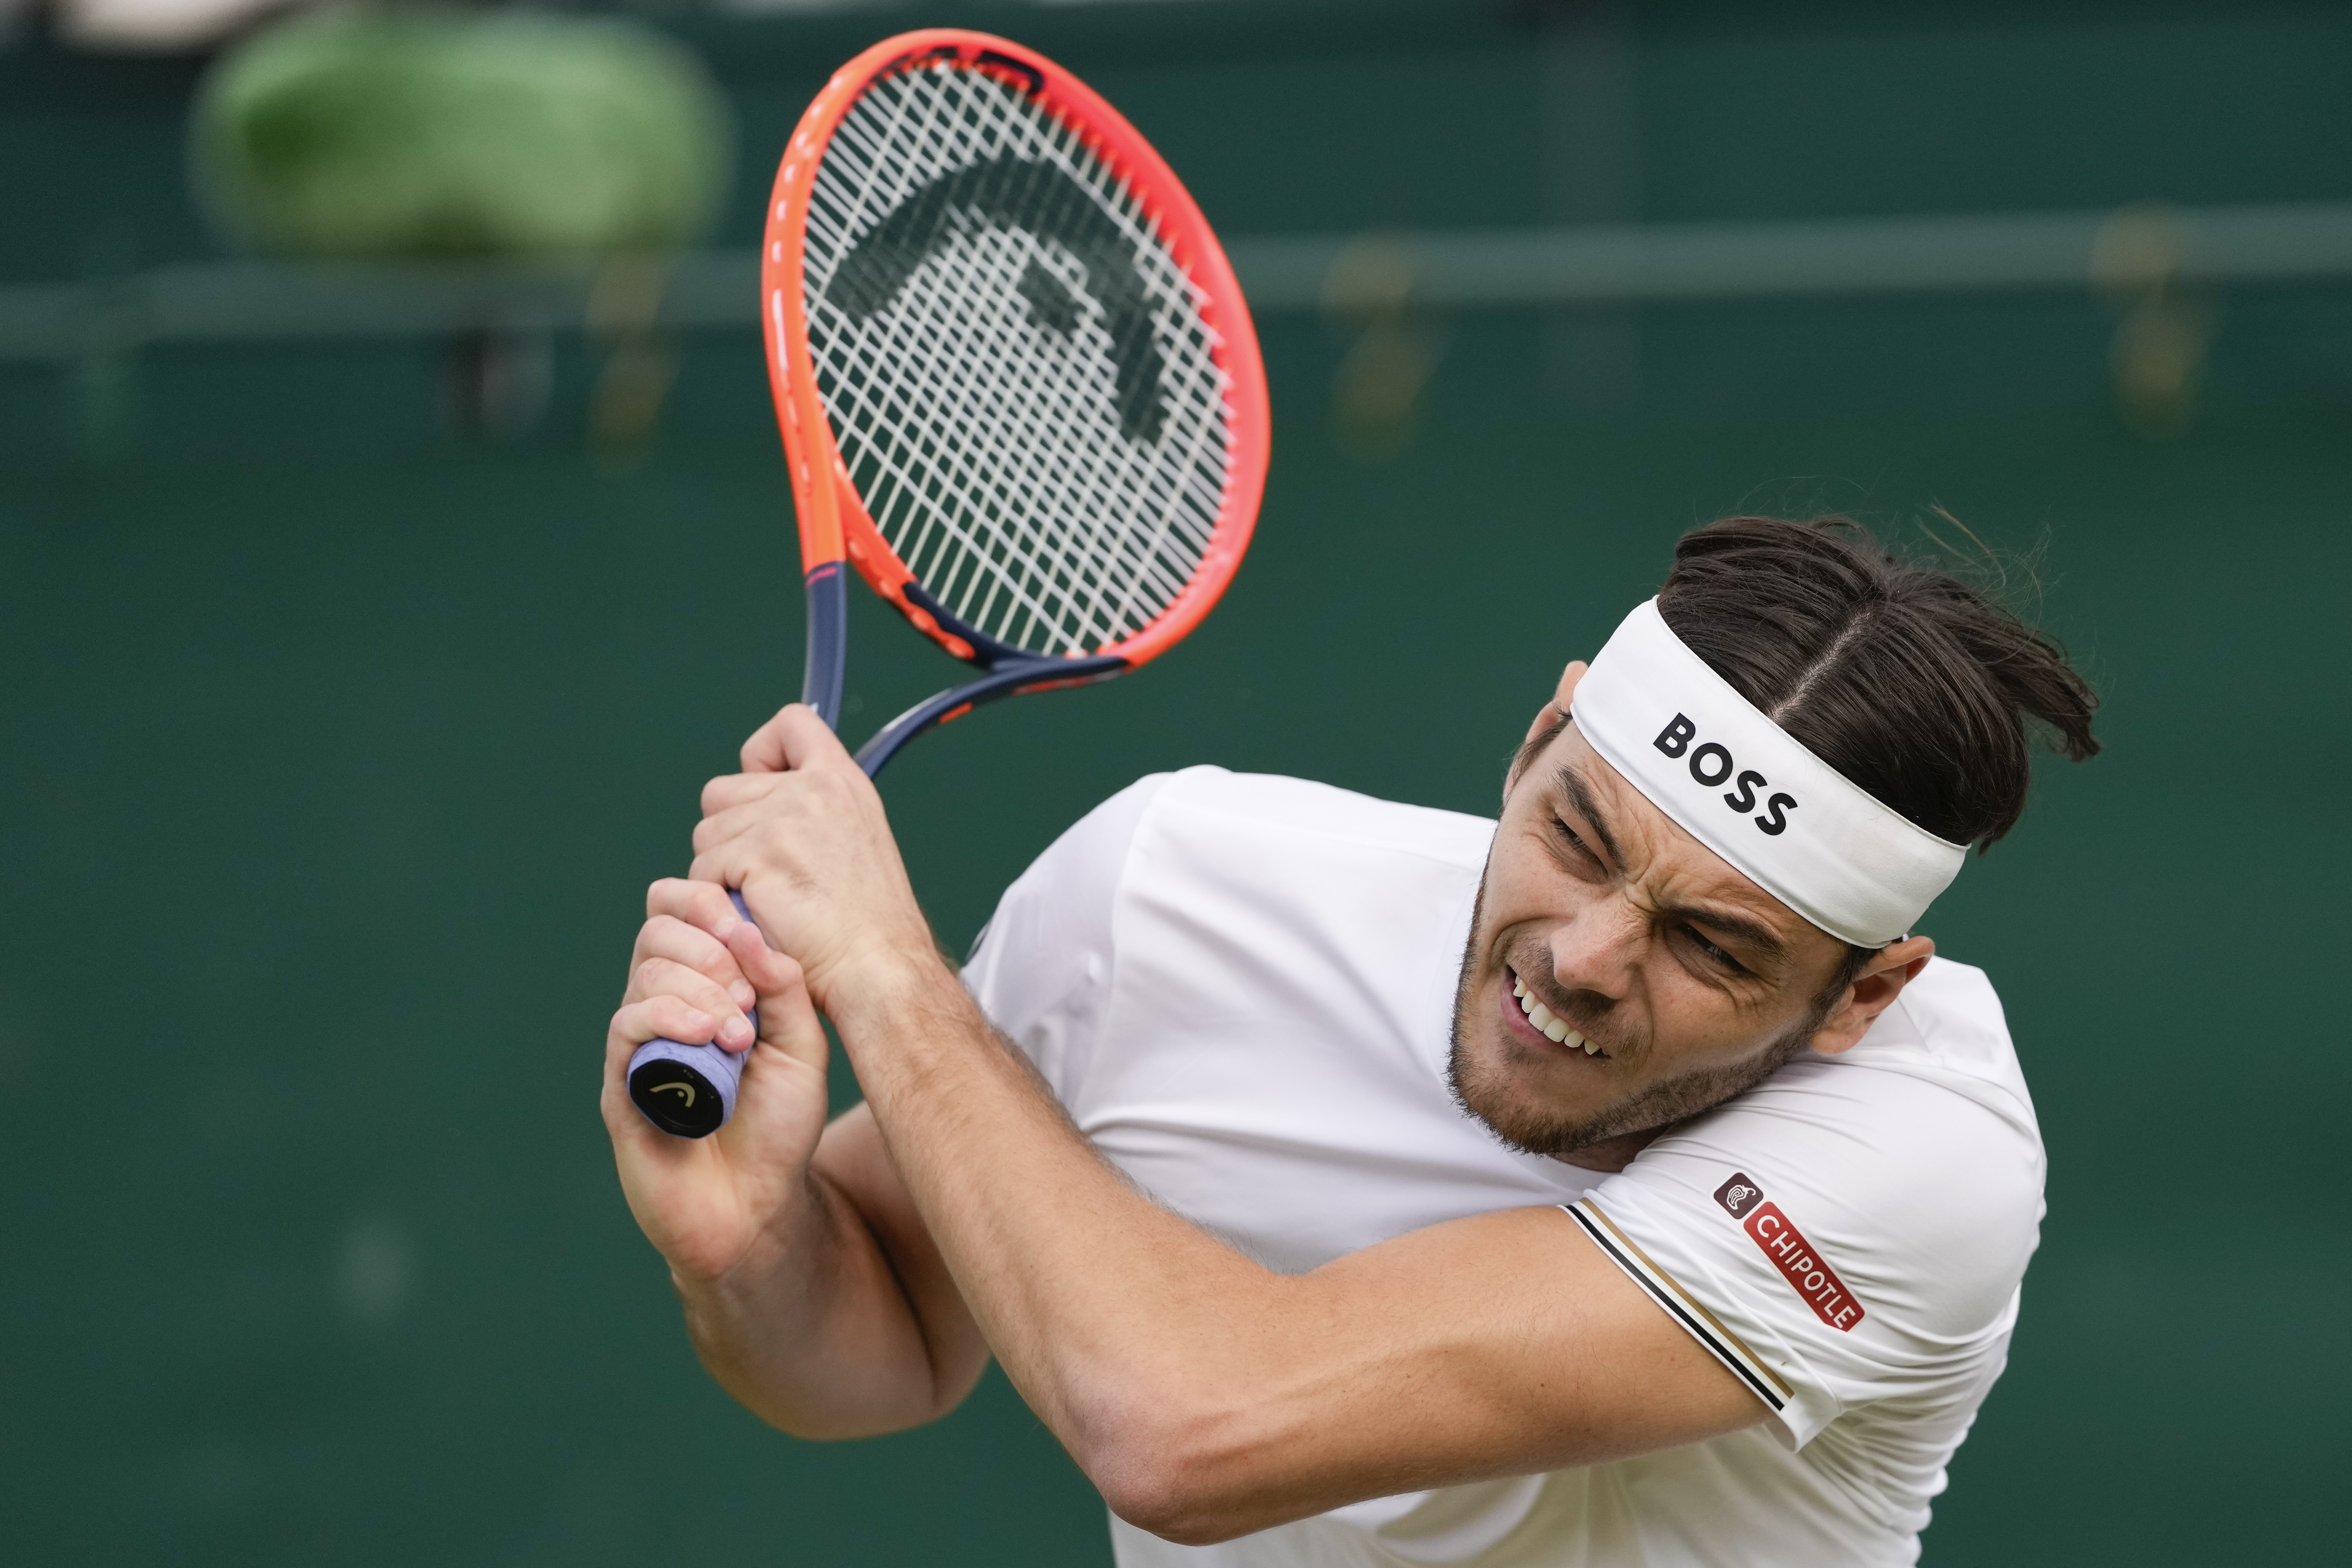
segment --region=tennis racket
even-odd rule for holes
[[[999,698],[1108,679],[1145,664],[1188,634],[1215,604],[1247,549],[1270,448],[1266,390],[1254,328],[1227,260],[1204,218],[1164,162],[1113,109],[1058,66],[1008,40],[958,29],[924,29],[885,40],[842,68],[805,111],[782,156],[766,223],[761,289],[768,363],[798,520],[809,616],[803,700],[837,724],[845,662],[845,562],[915,627],[982,674],[918,704],[880,728],[856,754],[869,776],[922,731]],[[683,1138],[708,1136],[731,1116],[745,1054],[656,1038],[632,1058],[631,1099],[656,1125]]]

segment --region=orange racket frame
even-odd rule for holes
[[[1262,495],[1270,450],[1270,421],[1264,372],[1254,326],[1228,259],[1204,217],[1164,160],[1108,103],[1053,61],[1008,39],[961,28],[913,30],[876,44],[838,70],[804,111],[781,161],[767,213],[761,269],[762,322],[771,382],[794,497],[811,614],[807,700],[833,722],[837,715],[845,603],[839,585],[845,560],[908,620],[951,655],[991,670],[991,678],[941,696],[893,721],[859,756],[873,773],[913,734],[997,696],[1108,678],[1144,664],[1186,636],[1218,602],[1247,548]],[[1228,378],[1226,469],[1221,509],[1200,563],[1181,591],[1141,630],[1085,656],[1055,659],[1004,648],[908,594],[928,597],[873,521],[851,480],[818,393],[802,283],[805,221],[824,148],[845,115],[876,79],[943,62],[986,73],[1019,89],[1066,124],[1135,193],[1173,259],[1202,292],[1202,317],[1215,337],[1210,353]]]

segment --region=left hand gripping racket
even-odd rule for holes
[[[1113,109],[1059,67],[1009,40],[957,29],[924,29],[883,41],[842,68],[805,111],[781,162],[765,229],[761,286],[767,357],[798,519],[809,610],[803,701],[836,724],[846,656],[845,561],[919,631],[982,674],[918,704],[880,729],[856,754],[869,776],[921,731],[1005,696],[1108,679],[1142,665],[1186,636],[1215,604],[1247,549],[1270,449],[1266,390],[1254,328],[1228,262],[1203,216],[1160,156]],[[680,1137],[705,1137],[728,1121],[746,1054],[656,1038],[630,1062],[631,1099],[656,1125]]]

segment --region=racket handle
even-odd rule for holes
[[[715,1131],[731,1117],[748,1051],[730,1054],[714,1042],[697,1046],[657,1037],[639,1047],[629,1063],[627,1081],[631,1100],[654,1125],[676,1136],[698,1140]],[[805,574],[808,634],[803,699],[830,726],[837,725],[842,701],[845,663],[846,599],[842,561],[820,562]],[[740,891],[729,889],[737,914],[747,921],[751,918]],[[756,1032],[757,1013],[750,1015]]]
[[[676,1136],[696,1140],[716,1131],[732,1115],[742,1069],[751,1051],[728,1052],[715,1043],[689,1044],[656,1037],[639,1047],[630,1060],[626,1078],[632,1101],[655,1126]],[[751,919],[740,891],[729,890],[739,917]],[[759,1024],[755,1008],[750,1014],[755,1032]]]

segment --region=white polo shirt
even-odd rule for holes
[[[1911,1563],[1948,1462],[2003,1364],[2022,1273],[2038,1239],[2044,1164],[2034,1118],[1995,994],[1980,971],[1937,958],[1849,1053],[1801,1058],[1767,1081],[1652,1143],[1621,1174],[1606,1175],[1507,1149],[1453,1100],[1445,1081],[1454,992],[1493,823],[1295,781],[1197,768],[1140,781],[1077,823],[1006,892],[964,976],[990,1016],[1027,1052],[1083,1131],[1154,1200],[1271,1268],[1294,1274],[1415,1228],[1500,1208],[1555,1204],[1770,1408],[1766,1423],[1715,1440],[1623,1462],[1364,1502],[1210,1548],[1176,1547],[1113,1519],[1121,1568],[1316,1568],[1402,1563],[1523,1568],[1657,1568],[1690,1564]]]

